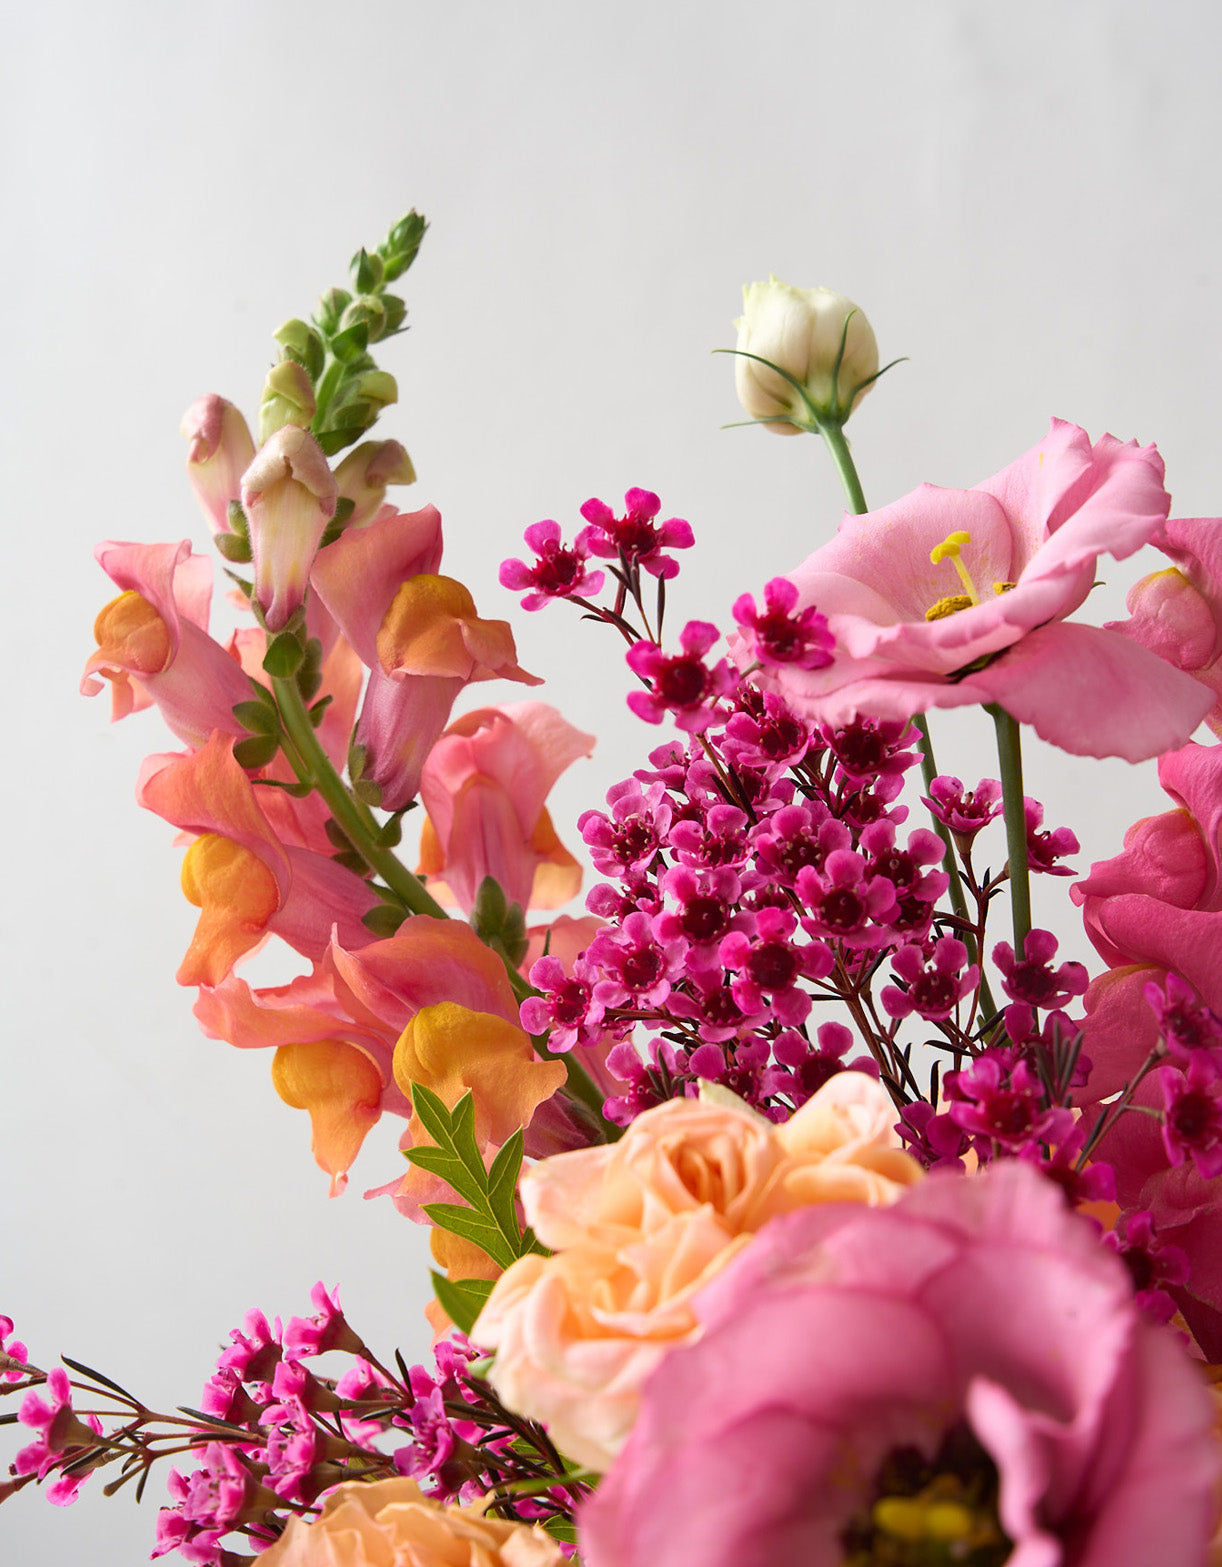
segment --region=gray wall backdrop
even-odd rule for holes
[[[496,566],[540,516],[572,524],[581,500],[644,484],[695,526],[699,547],[672,594],[673,616],[728,620],[729,604],[830,536],[842,506],[817,442],[718,427],[738,416],[727,358],[742,283],[768,275],[839,287],[869,310],[885,357],[911,356],[867,401],[850,428],[868,497],[882,505],[924,480],[969,486],[1039,440],[1051,414],[1161,446],[1179,515],[1222,511],[1218,457],[1218,10],[1204,1],[1041,0],[1005,7],[985,0],[571,3],[219,0],[205,8],[126,1],[51,4],[7,9],[3,29],[4,395],[6,756],[3,942],[6,1048],[0,1079],[0,1301],[44,1364],[62,1350],[108,1370],[163,1407],[195,1402],[225,1332],[255,1303],[284,1316],[306,1309],[313,1281],[341,1282],[354,1321],[378,1343],[424,1354],[425,1237],[361,1190],[395,1172],[394,1127],[374,1133],[345,1197],[332,1203],[309,1155],[306,1119],[274,1098],[266,1059],[202,1039],[173,975],[192,928],[169,828],[131,803],[140,757],[173,746],[153,713],[116,726],[75,692],[94,613],[113,591],[90,557],[98,538],[204,539],[181,469],[180,414],[204,390],[255,406],[276,325],[342,277],[349,254],[414,203],[434,225],[406,288],[413,328],[384,354],[402,393],[385,429],[408,444],[421,479],[404,504],[437,503],[446,522],[448,570],[469,582],[483,611],[513,617],[523,664],[551,676],[545,696],[601,741],[555,798],[561,832],[660,739],[623,709],[628,679],[609,640],[557,611],[527,618],[496,585]],[[134,1567],[150,1550],[157,1499],[102,1501],[96,1481],[65,1511],[28,1492],[0,1510],[0,1560],[15,1567]],[[1084,839],[1083,864],[1115,852],[1126,824],[1161,805],[1151,768],[1083,764],[1030,743],[1027,786]],[[935,726],[947,770],[992,770],[988,720],[964,714]],[[1115,613],[1131,571],[1111,567],[1099,614]]]

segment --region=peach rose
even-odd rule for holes
[[[700,1099],[673,1100],[638,1117],[618,1144],[568,1152],[540,1162],[523,1177],[521,1193],[527,1220],[555,1255],[523,1257],[499,1279],[470,1336],[498,1353],[490,1379],[508,1408],[545,1422],[558,1446],[574,1460],[599,1472],[609,1467],[635,1421],[640,1387],[667,1351],[699,1331],[691,1299],[771,1217],[820,1202],[890,1203],[923,1172],[901,1149],[893,1129],[894,1113],[882,1088],[864,1073],[838,1073],[784,1125],[774,1125],[724,1089],[709,1088]]]
[[[261,1567],[395,1567],[404,1562],[413,1567],[564,1567],[566,1559],[556,1542],[539,1528],[482,1516],[478,1507],[442,1506],[423,1495],[414,1481],[404,1478],[373,1482],[354,1482],[340,1485],[325,1498],[321,1515],[311,1522],[292,1517],[280,1539],[257,1558]]]

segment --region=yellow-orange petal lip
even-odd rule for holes
[[[215,834],[205,834],[193,841],[184,858],[181,875],[182,890],[188,901],[202,910],[193,939],[176,976],[179,984],[216,986],[227,976],[238,959],[261,942],[269,919],[279,906],[279,888],[273,873],[252,851],[234,841]]]
[[[508,622],[480,619],[469,590],[454,578],[422,573],[401,584],[383,619],[377,638],[377,654],[386,671],[470,679],[482,669],[492,672],[517,671],[515,643]]]
[[[312,1129],[312,1149],[317,1165],[331,1176],[330,1196],[336,1196],[346,1188],[348,1171],[371,1127],[379,1120],[383,1082],[377,1066],[360,1049],[342,1040],[325,1039],[282,1045],[275,1050],[272,1066],[272,1083],[281,1099],[291,1107],[308,1111]]]
[[[138,592],[128,589],[103,607],[94,622],[94,634],[99,650],[90,660],[91,667],[100,667],[103,662],[111,663],[133,673],[149,675],[163,673],[172,659],[172,645],[170,632],[158,610]]]

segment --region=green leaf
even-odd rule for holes
[[[263,701],[252,700],[236,704],[233,709],[234,717],[248,730],[257,735],[271,736],[280,734],[280,723],[276,710]]]
[[[312,705],[307,712],[312,726],[318,728],[333,698],[332,694],[327,694]]]
[[[296,673],[304,658],[304,649],[296,637],[289,633],[283,633],[272,638],[269,642],[263,661],[263,669],[274,679],[289,679]]]
[[[434,1224],[475,1244],[502,1268],[507,1268],[517,1257],[516,1249],[508,1243],[492,1220],[483,1218],[472,1208],[457,1204],[431,1203],[422,1205],[423,1211]]]
[[[435,1270],[430,1270],[435,1294],[443,1309],[464,1334],[469,1334],[492,1289],[492,1281],[479,1279],[449,1280]]]
[[[412,1106],[431,1142],[405,1151],[409,1162],[443,1179],[466,1204],[436,1203],[423,1205],[432,1222],[475,1243],[502,1268],[531,1251],[543,1252],[532,1233],[520,1231],[514,1207],[515,1187],[522,1160],[523,1135],[519,1129],[507,1142],[486,1170],[474,1132],[474,1100],[468,1090],[451,1111],[433,1091],[418,1083],[408,1085]]]
[[[255,735],[237,742],[233,749],[234,758],[242,768],[250,770],[258,769],[268,765],[279,751],[280,745],[279,735]]]
[[[362,924],[376,936],[382,938],[393,936],[398,930],[406,916],[404,910],[387,904],[379,904],[367,911],[362,917]]]
[[[233,564],[247,564],[253,559],[249,541],[232,532],[219,532],[214,539],[215,546],[223,558]]]

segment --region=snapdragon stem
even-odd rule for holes
[[[391,851],[376,841],[376,826],[353,797],[332,765],[317,737],[295,680],[278,678],[273,680],[273,688],[285,730],[307,769],[306,781],[322,796],[337,823],[357,851],[383,879],[388,887],[412,913],[444,919],[449,917],[416,876]]]
[[[450,917],[415,876],[392,852],[377,841],[377,824],[365,807],[353,797],[322,748],[295,680],[276,678],[272,683],[284,728],[306,771],[302,783],[308,783],[322,796],[334,818],[355,849],[411,912],[444,920]],[[609,1126],[601,1112],[605,1097],[571,1051],[561,1057],[539,1050],[546,1059],[563,1059],[568,1075],[567,1087],[572,1096],[590,1106],[604,1127]],[[501,954],[509,982],[519,1003],[536,992],[505,955]],[[613,1141],[620,1129],[609,1128]]]
[[[838,472],[851,511],[858,516],[867,513],[868,508],[857,470],[841,424],[820,423],[818,427]],[[973,934],[953,841],[949,828],[935,818],[934,827],[944,847],[943,867],[949,878],[949,891],[952,908],[962,923],[970,961],[977,962],[979,958],[977,943]],[[928,724],[924,713],[914,715],[913,721],[921,737],[921,773],[928,794],[937,771]],[[992,1011],[992,1001],[982,967],[982,1001]]]
[[[1020,962],[1024,959],[1026,937],[1031,929],[1030,881],[1019,725],[1013,717],[996,703],[986,706],[995,723],[1003,796],[1011,890],[1011,905],[1015,955]]]

